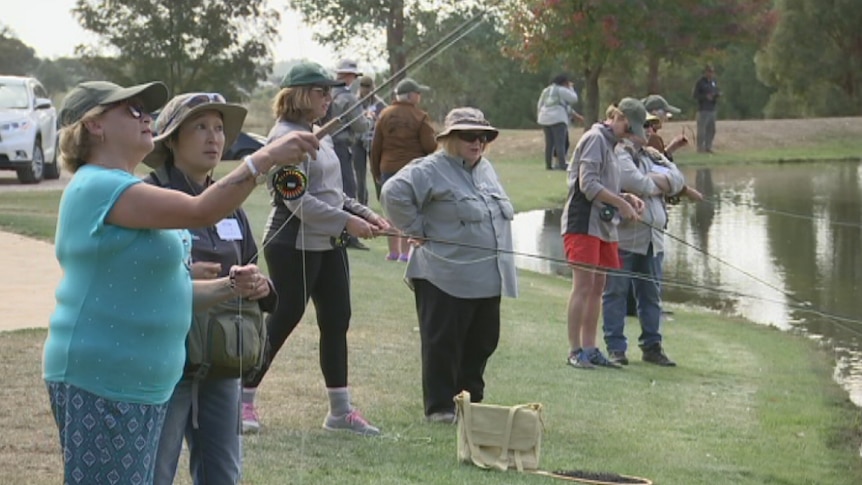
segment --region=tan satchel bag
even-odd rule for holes
[[[463,391],[453,399],[456,403],[458,444],[457,449],[459,461],[472,463],[481,468],[492,468],[505,471],[514,466],[519,472],[537,470],[539,463],[543,429],[542,404],[534,403],[508,407],[470,402],[470,393]]]

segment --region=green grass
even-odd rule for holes
[[[601,470],[648,477],[658,484],[862,484],[862,462],[858,457],[862,433],[860,414],[832,378],[832,354],[809,339],[709,313],[677,309],[673,320],[665,325],[666,347],[680,367],[671,370],[641,363],[635,350],[632,366],[620,371],[579,371],[566,366],[565,307],[570,283],[564,279],[521,271],[521,298],[502,301],[503,326],[500,346],[486,369],[487,402],[506,404],[541,401],[546,409],[542,468]],[[419,340],[412,295],[402,281],[404,265],[384,262],[385,240],[375,239],[370,252],[351,252],[353,318],[350,333],[351,386],[354,398],[370,420],[384,429],[384,436],[373,439],[325,432],[319,428],[327,409],[317,355],[318,334],[312,310],[286,344],[259,393],[264,432],[244,439],[244,484],[453,484],[550,484],[547,478],[490,472],[455,464],[455,428],[422,422]],[[44,330],[0,333],[0,371],[5,378],[0,413],[0,483],[57,483],[62,465],[39,371]],[[538,158],[509,154],[493,161],[518,211],[559,205],[565,195],[564,172],[547,172]],[[59,191],[0,193],[0,225],[3,229],[52,240]],[[244,204],[260,239],[270,202],[261,188]],[[177,483],[189,484],[184,458]],[[629,321],[628,338],[637,338],[637,324]]]

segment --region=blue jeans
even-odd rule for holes
[[[238,379],[202,379],[198,392],[198,429],[194,429],[192,418],[192,379],[183,378],[177,385],[171,398],[167,404],[167,411],[156,457],[154,485],[169,485],[173,483],[177,468],[183,437],[188,441],[190,472],[194,484],[233,485],[239,482],[241,475],[240,412],[240,388]]]
[[[619,250],[619,256],[623,271],[647,276],[643,279],[619,275],[608,275],[603,295],[602,309],[604,338],[608,352],[615,351],[626,352],[627,342],[624,331],[628,291],[631,284],[634,288],[634,292],[637,303],[637,312],[641,327],[641,333],[638,344],[643,348],[662,341],[660,330],[661,308],[661,294],[660,283],[662,272],[663,253],[653,255],[653,246],[650,245],[645,255]]]

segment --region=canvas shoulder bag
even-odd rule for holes
[[[471,463],[481,468],[491,468],[504,471],[515,467],[519,472],[538,470],[543,430],[542,405],[538,403],[525,404],[514,406],[504,406],[476,403],[471,403],[469,392],[463,391],[454,398],[456,404],[458,445],[457,450],[458,461]]]

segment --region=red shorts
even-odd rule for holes
[[[621,268],[618,251],[618,242],[607,242],[597,237],[584,234],[576,234],[566,233],[564,236],[564,247],[567,260],[571,263],[580,263],[604,268],[617,269]]]

